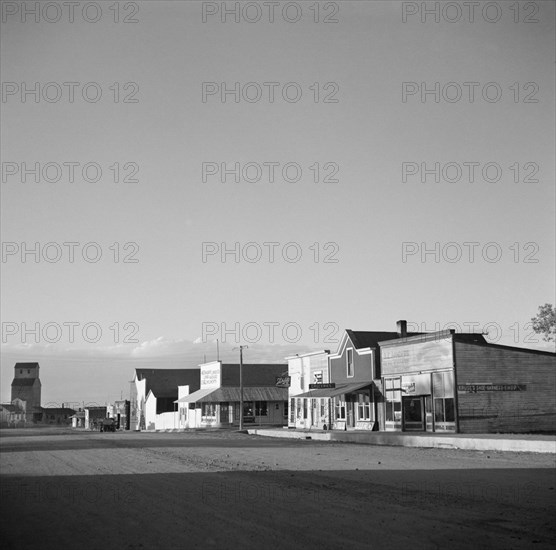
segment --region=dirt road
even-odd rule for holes
[[[1,528],[3,548],[67,549],[227,549],[246,548],[291,549],[448,548],[553,548],[556,543],[556,480],[553,455],[379,447],[298,440],[278,440],[223,431],[186,433],[92,433],[45,429],[1,431],[0,448],[2,500]]]

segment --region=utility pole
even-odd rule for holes
[[[239,377],[240,387],[240,406],[239,427],[239,431],[243,430],[243,411],[244,405],[243,382],[243,349],[249,347],[247,346],[240,345],[239,348],[233,348],[235,349],[239,349],[240,353]]]

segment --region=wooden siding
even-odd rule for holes
[[[452,336],[450,335],[441,339],[432,339],[424,342],[417,340],[403,341],[398,344],[381,345],[381,360],[382,376],[387,377],[393,375],[416,373],[452,369],[453,365]]]
[[[459,429],[461,433],[506,433],[543,432],[556,431],[556,355],[525,350],[491,345],[476,345],[455,341],[455,356],[458,387],[473,384],[521,385],[527,387],[521,391],[478,391],[474,393],[458,390],[458,405]]]
[[[373,369],[372,360],[373,354],[369,353],[360,356],[349,338],[341,356],[337,358],[330,358],[330,381],[336,383],[353,383],[373,380]],[[348,348],[353,348],[354,377],[347,377],[347,361],[346,357]]]

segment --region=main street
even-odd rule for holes
[[[157,549],[314,548],[354,549],[385,548],[553,548],[556,543],[556,484],[554,455],[386,447],[267,438],[226,431],[178,433],[98,433],[58,429],[1,430],[0,447],[2,502],[1,525],[3,548]]]

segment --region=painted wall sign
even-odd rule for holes
[[[466,384],[462,385],[457,385],[458,393],[472,393],[498,391],[526,391],[527,386],[520,384]]]
[[[200,389],[216,388],[220,387],[221,383],[221,379],[220,364],[215,366],[207,366],[201,367],[200,380]]]
[[[317,383],[313,384],[309,384],[309,389],[331,389],[336,387],[336,383]]]
[[[453,364],[451,340],[442,340],[410,343],[399,345],[395,345],[381,348],[381,360],[383,373],[386,375],[391,374],[399,374],[436,369],[447,369],[452,368]]]

